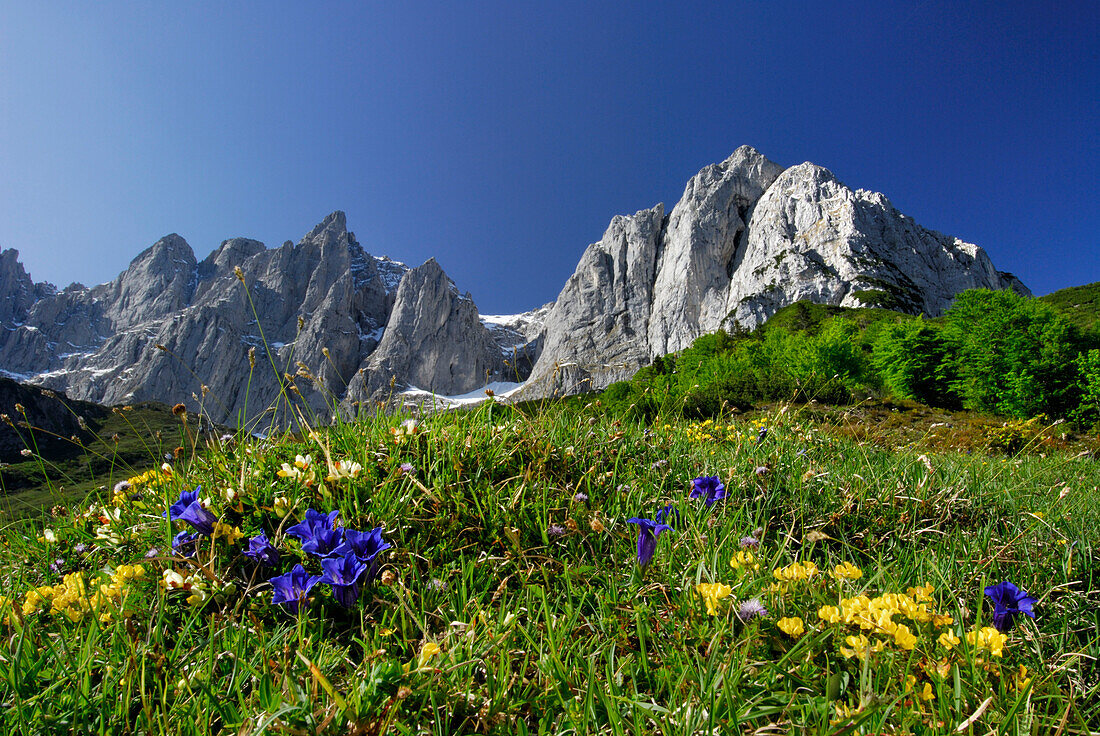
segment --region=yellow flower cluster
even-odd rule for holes
[[[731,592],[730,586],[720,583],[701,583],[696,585],[696,590],[703,599],[706,605],[708,614],[713,616],[718,615],[717,604],[718,600],[728,597]]]
[[[213,534],[214,539],[221,537],[225,538],[227,544],[232,545],[236,543],[241,538],[245,536],[243,532],[238,528],[221,522],[215,522]]]
[[[847,562],[842,562],[834,567],[830,574],[830,576],[837,580],[844,579],[854,580],[862,577],[863,573],[861,569]]]
[[[828,623],[859,627],[863,631],[891,638],[894,645],[903,650],[915,649],[918,639],[908,625],[892,620],[895,615],[904,616],[914,623],[932,623],[937,627],[949,625],[954,620],[949,616],[935,614],[923,600],[919,601],[911,594],[887,593],[874,598],[862,595],[841,599],[839,606],[822,606],[818,612],[818,618]],[[887,641],[879,640],[872,644],[864,634],[845,638],[848,646],[839,648],[844,657],[865,657],[869,651],[882,651]],[[958,643],[958,638],[950,631],[940,635],[940,643],[950,650],[949,642]],[[910,590],[923,597],[930,594],[930,586]]]
[[[152,469],[141,474],[127,479],[131,486],[147,485],[155,487],[169,480],[173,477],[173,472],[170,465],[164,464],[159,468]]]
[[[306,455],[296,454],[293,468],[289,463],[282,463],[280,469],[276,474],[280,477],[311,479],[311,468],[313,460],[311,455]]]
[[[362,469],[361,464],[356,462],[341,460],[335,462],[330,469],[330,473],[326,477],[326,481],[331,483],[343,479],[351,478],[352,479],[357,478]]]
[[[785,633],[792,637],[796,638],[802,635],[805,630],[803,620],[799,617],[784,617],[777,620],[777,626]]]
[[[774,570],[773,574],[775,578],[786,582],[811,579],[819,573],[819,570],[814,562],[810,561],[805,563],[795,562],[785,567]]]
[[[747,570],[758,571],[760,566],[751,550],[738,550],[730,561],[731,568],[738,571]]]
[[[984,649],[988,650],[992,656],[1000,657],[1003,656],[1003,650],[1004,646],[1007,641],[1007,636],[1003,634],[993,627],[984,627],[977,631],[971,631],[966,634],[967,643],[971,646],[979,650]]]
[[[65,575],[61,584],[54,586],[41,586],[26,592],[21,612],[27,616],[35,613],[49,603],[53,612],[67,616],[73,622],[79,621],[89,612],[97,613],[101,621],[109,621],[114,607],[122,602],[126,596],[130,581],[144,579],[145,568],[140,565],[120,565],[112,575],[103,582],[89,596],[83,575],[79,571]]]

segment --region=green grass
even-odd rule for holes
[[[1100,282],[1062,289],[1037,299],[1052,306],[1065,316],[1084,332],[1094,335],[1100,335]]]
[[[400,430],[402,417],[381,417],[263,441],[247,436],[177,460],[171,478],[157,488],[141,488],[38,518],[11,519],[0,536],[0,564],[11,601],[0,652],[0,700],[8,728],[15,733],[664,733],[950,733],[973,717],[963,733],[1083,733],[1100,727],[1097,534],[1100,523],[1100,472],[1092,455],[1032,437],[1011,452],[962,452],[934,444],[882,442],[860,407],[832,411],[778,406],[732,425],[674,420],[646,425],[609,416],[597,402],[517,408],[494,405],[426,418],[412,434]],[[357,530],[382,526],[389,543],[378,579],[365,586],[355,608],[342,609],[322,583],[296,616],[273,604],[267,578],[300,563],[316,575],[320,564],[282,533],[309,508],[340,511],[340,522]],[[894,615],[918,635],[911,651],[880,632],[886,648],[863,659],[840,652],[855,629],[819,619],[817,610],[862,592],[871,598],[928,583],[934,611],[951,616],[961,644],[949,653],[935,641],[944,628]],[[194,561],[170,555],[173,528],[160,514],[181,493],[200,485],[219,519],[249,535],[265,531],[282,551],[277,571],[260,571],[239,554],[248,541],[204,540]],[[90,593],[122,564],[142,563],[145,578],[124,583],[125,595],[73,620],[47,603],[24,615],[27,591],[80,574]],[[968,644],[965,633],[990,623],[983,587],[1007,578],[1037,597],[1036,618],[1017,623],[999,658]],[[637,516],[650,518],[669,502],[681,512],[677,529],[660,534],[653,562],[643,570],[636,565]],[[718,474],[729,494],[710,509],[688,496],[693,477]],[[796,561],[814,563],[822,572],[809,580],[780,583],[772,572]],[[730,566],[753,530],[761,530],[755,569]],[[166,590],[160,582],[165,568],[191,576],[203,593]],[[719,582],[731,588],[710,616],[695,586]],[[325,482],[327,459],[360,463],[357,477]],[[760,598],[769,615],[743,623],[734,611],[749,598]],[[313,477],[281,477],[280,466],[310,454]],[[824,573],[843,561],[862,568],[858,581],[836,581]],[[778,628],[779,617],[801,617],[806,632],[794,638]],[[1031,679],[1021,690],[1015,678],[1022,664]]]

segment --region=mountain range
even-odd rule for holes
[[[338,411],[350,416],[412,389],[453,396],[503,382],[528,398],[598,389],[630,375],[657,356],[683,349],[700,335],[723,328],[754,328],[783,306],[802,300],[846,306],[877,306],[933,316],[943,313],[958,292],[971,288],[1010,289],[1031,294],[1015,276],[997,270],[981,247],[924,228],[895,209],[884,195],[845,186],[830,171],[810,163],[784,168],[744,145],[723,162],[707,166],[688,181],[681,200],[667,212],[662,204],[612,220],[601,240],[589,246],[555,302],[518,315],[481,316],[470,294],[461,292],[433,258],[416,267],[369,254],[348,229],[344,212],[332,212],[296,244],[288,241],[276,249],[246,238],[229,239],[200,262],[184,238],[169,234],[138,255],[115,280],[89,288],[76,283],[63,289],[32,281],[12,249],[0,254],[0,374],[100,404],[128,404],[143,401],[179,402],[219,423],[254,422],[294,423],[299,410],[326,420]]]

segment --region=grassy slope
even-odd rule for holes
[[[1100,282],[1096,283],[1063,289],[1038,298],[1056,308],[1081,329],[1094,335],[1100,335]]]
[[[183,446],[188,455],[193,449],[193,441],[189,441],[180,421],[166,405],[149,402],[126,408],[118,407],[104,414],[104,418],[88,422],[95,438],[81,444],[73,443],[64,452],[43,456],[36,454],[24,462],[12,463],[0,468],[0,518],[13,515],[33,514],[51,505],[80,501],[97,488],[112,487],[117,482],[160,464],[165,454]],[[37,449],[38,430],[20,428],[26,446]]]
[[[531,417],[498,406],[430,418],[415,435],[394,434],[395,418],[324,430],[310,439],[224,446],[182,463],[170,485],[121,506],[119,546],[94,538],[99,521],[64,514],[48,521],[58,541],[39,541],[40,529],[10,525],[0,552],[10,592],[61,580],[48,566],[61,557],[63,572],[113,570],[122,562],[143,561],[149,579],[129,584],[125,609],[100,623],[88,613],[76,624],[55,612],[12,617],[0,656],[0,696],[14,729],[50,731],[417,733],[576,733],[831,732],[855,722],[861,732],[946,732],[983,708],[973,731],[1045,732],[1098,726],[1097,633],[1097,539],[1100,473],[1094,459],[1049,448],[1013,456],[893,450],[831,434],[826,428],[859,425],[860,416],[812,416],[809,409],[778,409],[734,428],[676,422],[649,427],[615,421],[595,405],[581,412],[550,409]],[[166,550],[171,532],[159,513],[178,492],[201,482],[217,512],[249,533],[279,530],[278,497],[296,508],[340,509],[344,524],[363,529],[382,524],[391,543],[381,581],[369,586],[354,610],[345,611],[320,584],[298,619],[270,603],[270,589],[224,540],[204,543],[197,580],[209,588],[233,581],[236,589],[193,606],[156,584],[164,566],[194,574],[194,564],[163,555],[144,560],[146,549]],[[914,650],[901,649],[886,635],[884,651],[850,659],[840,650],[858,629],[818,619],[817,609],[863,590],[871,596],[931,583],[932,607],[951,616],[963,642],[949,654],[935,641],[941,629],[902,618],[919,636]],[[1037,616],[1011,631],[1002,658],[966,645],[965,632],[990,619],[981,588],[1008,578],[1038,597]],[[326,455],[363,464],[357,478],[317,485],[275,473],[297,454]],[[641,572],[634,562],[637,527],[626,522],[671,502],[681,511],[679,529],[661,534],[653,563]],[[844,560],[863,568],[862,579],[843,583],[824,576],[778,585],[772,571],[795,561],[812,561],[823,571]],[[692,477],[718,473],[730,494],[711,509],[687,497]],[[757,567],[732,568],[741,538],[761,528]],[[709,616],[695,585],[713,580],[733,588]],[[733,610],[755,596],[770,610],[767,617],[742,624]],[[298,560],[319,573],[318,563],[282,539],[282,571]],[[793,638],[778,628],[779,617],[802,617],[806,632]],[[1014,674],[1022,664],[1033,678],[1022,691]],[[949,657],[946,678],[930,665]],[[758,445],[758,426],[770,430]]]

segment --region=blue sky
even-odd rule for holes
[[[99,283],[111,279],[139,252],[168,232],[183,234],[201,259],[227,237],[252,236],[272,247],[298,239],[329,212],[340,208],[366,250],[417,265],[433,255],[485,313],[519,312],[555,298],[587,244],[599,239],[611,216],[678,200],[688,177],[747,142],[784,166],[813,160],[851,186],[879,191],[923,225],[982,245],[1000,269],[1015,272],[1038,294],[1100,279],[1100,114],[1100,4],[731,2],[693,3],[559,2],[540,4],[513,2],[292,3],[4,2],[0,31],[0,248],[16,248],[36,281]]]

